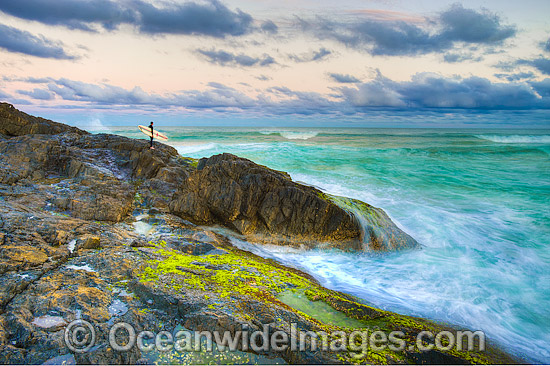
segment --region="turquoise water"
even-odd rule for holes
[[[162,129],[182,155],[198,158],[224,152],[230,152],[276,169],[287,171],[296,180],[312,184],[329,193],[357,198],[384,209],[399,226],[424,245],[422,250],[383,254],[351,254],[322,251],[300,251],[277,247],[260,247],[250,243],[237,243],[249,249],[311,273],[326,286],[356,295],[381,308],[448,322],[483,331],[510,351],[535,362],[550,363],[550,131],[363,129],[294,129],[208,128],[172,127]],[[114,127],[110,132],[143,138],[138,130]]]

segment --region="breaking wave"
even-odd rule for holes
[[[486,140],[498,143],[510,143],[539,144],[543,144],[550,143],[550,135],[509,135],[505,136],[501,135],[475,135],[475,137]]]
[[[291,140],[306,140],[317,136],[319,132],[313,131],[263,131],[259,131],[261,134],[266,135],[278,135],[284,138]]]

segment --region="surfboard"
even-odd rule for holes
[[[168,140],[168,137],[163,134],[159,132],[155,129],[153,129],[153,138],[159,139],[160,140],[164,140],[164,141]],[[151,137],[151,129],[147,126],[139,125],[138,127],[142,133],[143,133],[149,137]]]

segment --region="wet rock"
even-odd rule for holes
[[[343,208],[354,214],[360,223],[363,229],[363,242],[367,244],[370,249],[381,251],[387,251],[416,248],[421,246],[416,240],[399,228],[390,218],[384,210],[355,199],[325,194],[326,199],[331,201]]]
[[[96,249],[100,248],[100,242],[101,240],[99,236],[89,235],[88,235],[79,239],[77,246],[78,249]]]
[[[25,362],[27,350],[10,345],[0,345],[0,364],[19,364],[21,365],[27,363]]]
[[[75,353],[74,356],[77,364],[93,365],[92,364],[98,365],[119,364],[123,365],[135,364],[137,360],[141,358],[140,350],[135,347],[127,352],[118,352],[109,347],[107,343],[105,343],[93,348],[89,351],[84,353]]]
[[[62,317],[58,316],[45,315],[34,319],[32,322],[32,324],[38,327],[51,331],[59,330],[64,327],[67,323]]]
[[[138,238],[133,240],[132,241],[130,245],[130,246],[134,248],[147,247],[152,245],[150,244],[149,243],[149,242],[141,238]]]
[[[76,365],[76,361],[73,355],[71,354],[65,354],[63,355],[57,356],[49,359],[45,361],[42,365]]]
[[[229,154],[220,154],[207,159],[201,159],[196,170],[183,183],[170,204],[170,208],[173,213],[191,221],[203,224],[221,224],[243,234],[266,237],[279,244],[290,243],[303,243],[313,246],[317,242],[329,242],[333,246],[349,249],[361,249],[361,227],[352,215],[335,204],[324,199],[317,189],[292,182],[288,175],[256,164],[248,160]]]

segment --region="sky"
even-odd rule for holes
[[[18,0],[0,2],[0,99],[28,113],[75,125],[138,125],[153,120],[159,125],[382,127],[487,127],[550,128],[550,0],[499,1],[391,0],[203,0],[197,1],[153,0]]]

